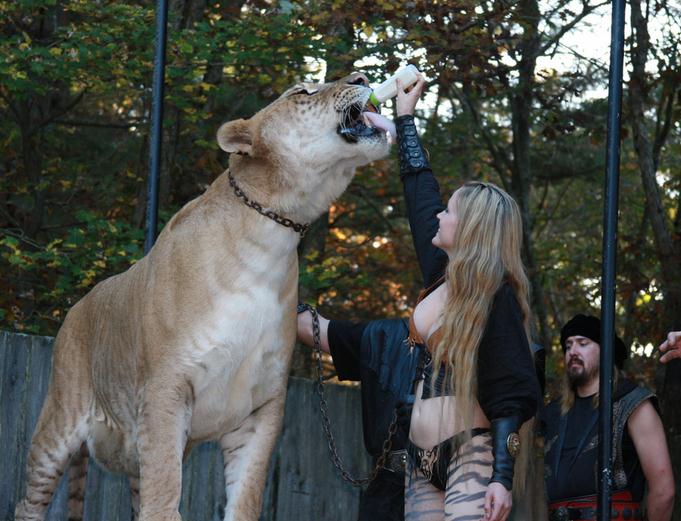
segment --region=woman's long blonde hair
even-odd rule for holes
[[[521,257],[523,234],[521,214],[517,204],[510,195],[493,184],[478,181],[465,183],[456,193],[456,211],[458,219],[445,278],[448,295],[442,313],[442,337],[433,354],[433,367],[439,367],[444,361],[450,386],[454,390],[458,413],[463,418],[464,431],[469,433],[473,426],[474,409],[477,402],[477,373],[478,351],[497,290],[505,280],[513,290],[522,312],[525,329],[529,341],[530,307],[529,302],[529,284]],[[516,468],[516,483],[523,483],[524,473],[523,468]],[[527,450],[531,442],[525,435],[524,445]],[[515,467],[527,467],[524,463]],[[518,457],[518,463],[525,459]]]

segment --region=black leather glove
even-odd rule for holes
[[[414,399],[414,395],[409,395],[402,399],[397,402],[396,405],[397,420],[399,428],[408,436],[410,427],[411,416],[413,407]]]
[[[399,117],[395,120],[397,133],[397,140],[399,148],[400,176],[403,177],[408,174],[417,172],[430,167],[426,153],[420,142],[415,125],[413,116],[409,115],[404,115]]]
[[[512,489],[515,459],[519,452],[520,448],[520,439],[518,433],[522,422],[520,416],[509,416],[492,420],[491,425],[492,440],[493,448],[493,472],[489,482],[499,482],[509,491]]]

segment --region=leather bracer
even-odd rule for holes
[[[430,167],[426,153],[420,142],[415,125],[413,116],[409,115],[403,115],[396,119],[397,140],[399,149],[400,176],[403,177],[408,174],[417,172]]]
[[[518,432],[522,423],[519,416],[509,416],[492,420],[491,425],[493,460],[493,472],[489,482],[499,482],[509,491],[512,489],[515,459],[519,453],[520,449],[520,440]]]

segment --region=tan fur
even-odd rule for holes
[[[16,520],[42,519],[59,477],[85,440],[90,455],[109,469],[132,476],[135,487],[139,477],[139,518],[145,521],[179,520],[182,460],[188,446],[204,440],[219,439],[224,454],[227,501],[225,520],[258,520],[269,458],[281,427],[288,369],[295,337],[298,266],[296,250],[300,235],[261,215],[236,198],[224,173],[197,199],[187,204],[166,226],[151,252],[125,272],[103,281],[71,309],[55,341],[52,379],[29,454],[26,498],[17,506]],[[353,103],[365,103],[370,89],[350,84],[360,77],[355,74],[334,84],[300,84],[250,119],[227,123],[217,132],[220,146],[231,153],[230,169],[242,189],[252,199],[294,221],[308,222],[320,215],[350,182],[355,167],[386,155],[389,147],[383,134],[349,144],[336,133],[344,109]],[[82,507],[74,497],[74,511]]]

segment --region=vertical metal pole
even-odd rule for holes
[[[145,254],[149,252],[155,242],[157,230],[158,198],[158,190],[160,173],[163,117],[164,80],[167,32],[167,25],[168,7],[167,0],[157,0],[156,9],[156,25],[155,56],[153,76],[152,95],[151,130],[150,151],[150,169],[148,181],[146,216],[146,233],[144,249]]]
[[[611,521],[612,450],[613,355],[615,306],[618,197],[620,162],[620,137],[621,119],[625,0],[612,0],[612,16],[608,114],[604,222],[601,324],[600,378],[599,401],[599,483],[597,520],[602,521]]]

